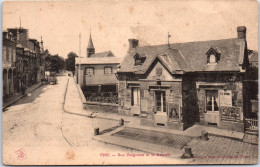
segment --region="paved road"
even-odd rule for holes
[[[70,149],[70,146],[64,138],[61,131],[62,113],[62,104],[66,86],[67,77],[63,76],[58,76],[58,85],[45,85],[35,90],[28,96],[20,100],[12,106],[2,113],[3,149],[3,162],[8,164],[11,163],[19,163],[26,164],[30,162],[33,163],[53,163],[53,157],[55,157],[55,162],[61,162],[64,158],[64,150]],[[17,154],[14,152],[22,148],[26,153],[26,159],[22,160],[17,160]]]

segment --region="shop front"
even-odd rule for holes
[[[236,82],[238,83],[212,83],[198,82],[196,86],[197,88],[198,101],[200,113],[200,124],[211,126],[215,126],[221,128],[244,132],[243,113],[243,104],[242,87],[242,83]]]

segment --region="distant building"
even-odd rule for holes
[[[110,51],[99,53],[95,53],[95,50],[92,39],[91,34],[90,35],[89,41],[87,49],[87,54],[86,58],[76,58],[76,63],[75,73],[77,81],[80,85],[81,86],[86,88],[87,90],[95,92],[108,91],[116,91],[117,89],[117,84],[118,82],[116,78],[115,73],[120,62],[120,59],[118,58]]]
[[[196,123],[208,126],[216,126],[220,128],[244,132],[244,117],[249,116],[248,104],[247,96],[244,83],[246,71],[249,65],[247,52],[246,27],[242,26],[237,28],[238,38],[218,40],[180,43],[151,46],[138,46],[138,40],[134,39],[129,39],[129,52],[120,65],[121,67],[117,72],[119,82],[118,95],[119,113],[129,115],[140,117],[141,125],[152,126],[162,126],[171,129],[175,129],[184,130]]]
[[[248,54],[250,65],[251,67],[255,67],[258,68],[258,52],[251,50],[250,51],[249,49]]]
[[[15,65],[16,59],[16,43],[14,37],[12,33],[7,31],[3,31],[3,39],[2,58],[3,76],[3,97],[7,97],[7,96],[11,95],[17,91],[14,84],[15,83],[17,79],[15,73],[16,75],[16,69]]]
[[[19,28],[8,28],[7,31],[9,34],[11,33],[13,37],[14,43],[16,46],[15,51],[15,57],[14,62],[15,66],[14,75],[14,83],[13,83],[15,91],[21,91],[22,86],[23,87],[29,87],[39,82],[44,76],[44,70],[42,62],[43,62],[42,58],[43,52],[43,41],[39,42],[35,39],[31,39],[29,38],[28,29],[25,29],[21,27]],[[3,51],[4,53],[4,48]]]
[[[250,105],[251,103],[249,110],[251,110],[253,114],[251,114],[251,117],[258,117],[258,103],[259,99],[258,94],[258,52],[252,50],[248,50],[249,64],[250,64],[249,69],[247,73],[247,77],[246,82],[248,86],[247,90],[247,94],[249,95],[248,99],[250,99]]]

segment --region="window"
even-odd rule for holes
[[[145,54],[140,53],[136,53],[133,58],[134,58],[135,64],[134,63],[135,66],[142,65],[146,59],[146,58]]]
[[[7,47],[3,46],[2,51],[2,57],[3,61],[6,61],[6,48]]]
[[[135,61],[135,66],[143,64],[142,63],[142,62],[140,58],[136,58]]]
[[[216,56],[214,55],[210,55],[209,62],[210,63],[216,63]]]
[[[206,94],[207,98],[206,96],[207,105],[206,103],[207,111],[210,112],[219,111],[218,102],[218,91],[216,90],[206,90]]]
[[[7,63],[9,60],[9,56],[10,52],[9,54],[9,49],[10,48],[6,47],[6,59]]]
[[[131,105],[134,106],[139,106],[140,104],[140,88],[136,87],[133,87],[131,90],[132,97],[131,95],[132,98],[131,99]]]
[[[16,62],[16,49],[13,49],[13,62]]]
[[[86,76],[90,76],[94,75],[94,68],[92,67],[87,67],[85,71]]]
[[[9,62],[12,62],[13,58],[13,55],[12,48],[9,48]]]
[[[104,74],[107,75],[111,75],[112,73],[112,67],[105,67],[104,70]]]
[[[156,111],[159,112],[166,113],[166,102],[165,91],[155,91],[156,101]]]
[[[220,60],[221,53],[220,50],[216,49],[218,48],[213,48],[211,47],[206,54],[207,56],[207,64],[210,64],[208,65],[213,64],[217,64]]]

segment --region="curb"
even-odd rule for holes
[[[68,86],[69,82],[69,79],[67,79],[66,88],[64,94],[63,102],[62,103],[62,108],[63,112],[65,112],[66,114],[67,110],[65,108],[65,103],[67,95]],[[69,141],[66,137],[63,132],[63,113],[62,113],[61,128],[62,129],[60,129],[63,136],[63,137],[68,144],[74,148],[77,148],[70,142]]]
[[[41,85],[37,86],[31,90],[25,93],[25,94],[18,97],[16,97],[18,98],[10,102],[4,106],[2,108],[3,113],[4,111],[3,110],[8,107],[15,103],[21,99],[26,96],[27,93],[30,93],[40,87],[44,85],[43,84],[39,84]]]

